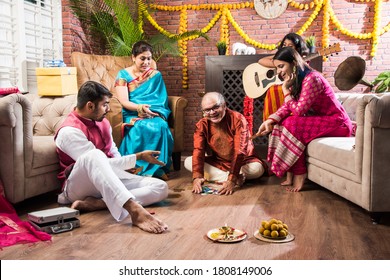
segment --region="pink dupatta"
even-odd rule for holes
[[[40,241],[51,241],[51,236],[44,232],[36,230],[30,223],[26,221],[22,221],[18,216],[16,212],[11,203],[7,201],[5,197],[3,185],[0,179],[0,250],[4,247],[10,246],[16,244],[23,243],[32,243]]]

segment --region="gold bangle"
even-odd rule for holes
[[[141,105],[140,103],[137,107],[137,112],[139,117],[141,117],[141,116],[144,112],[142,103]]]

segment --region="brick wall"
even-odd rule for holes
[[[186,117],[185,126],[186,130],[185,143],[187,152],[192,150],[192,136],[195,123],[202,116],[199,109],[200,99],[199,94],[205,91],[205,55],[217,55],[216,43],[219,39],[220,21],[218,21],[208,34],[210,41],[201,38],[188,42],[188,60],[189,88],[183,90],[181,82],[181,60],[177,58],[162,58],[157,65],[164,77],[170,95],[180,95],[186,97],[189,101],[189,105],[186,111]],[[340,43],[342,51],[337,55],[330,57],[323,65],[323,72],[331,84],[334,85],[333,75],[339,64],[350,56],[359,56],[366,60],[366,70],[365,79],[371,82],[380,72],[390,69],[390,32],[384,33],[380,38],[375,58],[370,56],[371,46],[371,40],[358,40],[342,34],[331,23],[329,40],[331,44]],[[313,10],[304,11],[290,7],[288,7],[284,14],[276,19],[266,20],[260,17],[254,9],[231,10],[233,17],[243,30],[254,40],[268,44],[277,43],[287,32],[294,32],[300,29]],[[356,33],[371,32],[373,23],[374,11],[374,3],[359,2],[342,0],[330,1],[337,17],[344,27]],[[83,38],[78,22],[70,16],[67,0],[63,0],[64,40],[64,61],[69,64],[69,59],[71,51],[80,51],[89,52],[88,45],[92,42]],[[200,29],[206,26],[216,12],[215,10],[208,11],[202,10],[196,11],[188,10],[188,30]],[[179,12],[151,11],[151,13],[162,27],[173,33],[177,32],[179,24]],[[189,4],[197,5],[211,3],[218,4],[222,1],[212,0],[205,1],[197,0],[180,1],[174,0],[157,0],[144,2],[171,6]],[[317,38],[317,46],[321,42],[323,14],[320,13],[308,30],[304,33],[303,37],[314,34]],[[382,2],[382,28],[390,22],[390,2]],[[230,24],[229,26],[231,43],[244,41]],[[144,28],[147,33],[152,34],[156,32],[147,21]],[[366,86],[358,85],[351,91],[358,92],[363,92],[367,90]],[[234,1],[226,0],[222,3],[236,3],[247,2],[238,0]],[[274,53],[261,49],[256,49],[257,53]],[[302,3],[310,3],[310,1],[295,1]]]
[[[79,51],[85,53],[92,53],[92,46],[100,46],[101,50],[103,48],[101,43],[93,39],[93,37],[85,34],[79,20],[74,16],[69,6],[69,0],[62,0],[62,13],[63,35],[63,55],[64,61],[67,65],[71,64],[70,58],[72,51]]]

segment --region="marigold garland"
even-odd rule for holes
[[[229,22],[227,18],[227,14],[229,11],[227,7],[225,5],[222,10],[221,25],[220,37],[220,41],[225,42],[227,47],[226,54],[229,54],[229,32],[229,28],[228,24]]]
[[[330,4],[330,0],[324,0],[324,11],[322,29],[322,47],[329,46],[329,30],[330,14],[329,10]],[[324,59],[326,59],[325,57]]]
[[[375,56],[377,49],[380,36],[386,32],[390,31],[390,21],[384,28],[380,29],[381,18],[382,0],[355,0],[355,2],[375,2],[374,7],[374,20],[372,32],[366,33],[361,33],[353,32],[345,28],[337,18],[331,6],[331,0],[314,0],[309,3],[300,3],[293,0],[288,0],[290,7],[302,10],[314,10],[308,19],[296,33],[302,35],[311,25],[323,9],[322,38],[322,46],[325,47],[329,45],[329,26],[331,22],[336,26],[336,30],[347,36],[361,40],[372,39],[372,47],[370,55]],[[231,10],[245,9],[246,8],[254,9],[254,2],[246,2],[236,3],[202,4],[196,5],[192,4],[176,6],[172,6],[152,4],[147,5],[151,9],[163,11],[180,12],[180,16],[179,33],[187,31],[187,10],[216,10],[217,12],[207,25],[200,30],[206,34],[214,27],[217,21],[221,19],[220,40],[226,42],[228,50],[230,46],[229,37],[229,23],[244,40],[247,43],[261,49],[272,50],[276,48],[277,44],[265,44],[250,38],[234,19]],[[184,40],[178,41],[183,67],[183,88],[188,88],[188,71],[187,44],[189,40],[193,40],[199,37],[194,35]],[[146,18],[156,30],[169,38],[175,35],[166,30],[157,23],[149,13],[146,8],[142,8],[139,13],[140,18]],[[138,5],[142,7],[146,5]]]
[[[138,27],[141,33],[144,33],[143,26],[143,11],[142,9],[138,9]],[[137,2],[138,6],[142,7],[143,5],[143,1],[141,0],[137,0]]]
[[[247,35],[245,33],[237,23],[234,19],[230,11],[228,9],[227,13],[227,17],[237,32],[245,41],[246,42],[253,45],[253,46],[264,49],[272,50],[276,48],[276,44],[266,44],[260,43],[252,39]]]
[[[179,49],[181,54],[182,66],[183,66],[182,71],[182,87],[185,89],[189,88],[188,87],[188,66],[187,47],[188,39],[182,39],[184,40],[179,40],[178,45],[179,43]],[[180,14],[180,18],[179,33],[183,33],[187,31],[187,17],[188,19],[187,13],[187,9],[182,9]]]
[[[323,5],[323,0],[319,1],[312,1],[309,5],[310,9],[314,8],[315,5],[315,8],[311,15],[310,15],[308,19],[296,33],[300,35],[301,35],[310,27],[312,23],[317,17]],[[296,1],[291,1],[290,4],[291,5],[294,7],[298,6],[299,9],[299,3],[294,2]],[[305,9],[305,8],[306,7],[302,8]]]

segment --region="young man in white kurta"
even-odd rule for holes
[[[80,88],[77,107],[68,117],[57,133],[55,139],[63,171],[67,170],[63,187],[63,191],[58,198],[58,203],[72,203],[73,208],[87,208],[91,211],[107,207],[112,215],[118,222],[130,215],[134,224],[148,232],[160,233],[166,230],[167,226],[149,213],[142,206],[153,204],[166,198],[168,193],[168,186],[164,181],[155,178],[138,176],[125,171],[135,167],[135,161],[141,159],[156,164],[163,164],[157,160],[158,151],[146,151],[132,155],[121,157],[111,135],[111,129],[108,125],[105,116],[109,109],[108,105],[111,94],[106,88],[97,83],[87,82]],[[105,148],[97,148],[96,145],[103,146]]]

